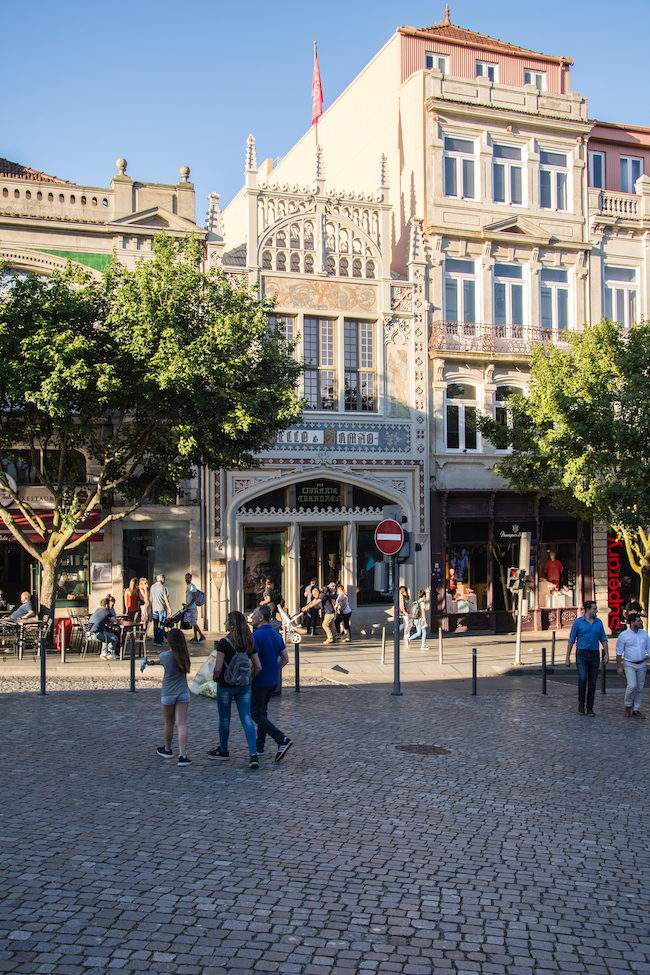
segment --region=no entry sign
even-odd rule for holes
[[[401,525],[397,522],[393,520],[385,520],[380,523],[375,531],[375,543],[380,552],[386,555],[394,555],[401,549],[404,539],[404,533]]]

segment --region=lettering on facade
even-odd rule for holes
[[[402,453],[408,452],[411,447],[411,433],[410,426],[405,424],[357,423],[347,423],[329,427],[321,427],[315,422],[307,422],[299,427],[293,427],[277,434],[271,449],[282,449],[287,445],[303,450],[315,449],[319,447],[334,448],[344,452],[355,451],[381,452],[387,450]]]
[[[378,442],[376,433],[371,431],[362,432],[356,431],[348,431],[327,428],[319,430],[294,429],[278,433],[275,444],[301,444],[305,445],[316,444],[327,446],[350,445],[374,445]]]
[[[612,632],[619,630],[621,626],[622,607],[624,602],[621,590],[621,562],[620,557],[623,546],[623,542],[615,536],[608,535],[607,542],[607,564],[608,586],[608,624]]]
[[[313,481],[296,485],[296,503],[297,507],[341,508],[341,489],[339,483],[327,481]]]

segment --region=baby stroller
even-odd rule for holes
[[[282,622],[285,635],[285,643],[299,644],[301,641],[301,635],[296,628],[302,615],[302,611],[290,617],[283,607],[278,606],[277,613]]]

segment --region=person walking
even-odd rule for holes
[[[585,609],[584,615],[573,622],[569,637],[565,665],[570,668],[570,656],[574,643],[576,643],[576,662],[579,678],[578,684],[579,714],[585,714],[585,694],[586,696],[586,714],[594,717],[593,705],[600,662],[599,643],[603,646],[603,665],[608,664],[608,642],[602,622],[596,617],[597,606],[594,600],[586,600],[584,605]]]
[[[202,633],[198,624],[198,608],[196,604],[198,589],[192,582],[192,574],[188,572],[185,576],[186,588],[186,599],[183,605],[185,621],[193,627],[194,633],[194,637],[189,641],[199,643],[205,641],[205,637]]]
[[[410,594],[407,587],[404,585],[399,587],[399,606],[400,626],[403,624],[404,629],[403,636],[407,643],[412,626],[412,621],[409,614],[410,604]]]
[[[180,630],[172,629],[167,634],[168,649],[159,654],[159,660],[144,660],[145,665],[161,665],[164,669],[164,673],[161,692],[161,703],[164,722],[164,745],[157,748],[156,754],[165,759],[173,759],[172,744],[174,727],[176,723],[178,738],[179,756],[177,765],[181,767],[190,766],[192,762],[187,755],[187,716],[190,697],[187,676],[191,668],[191,663],[184,634]]]
[[[312,591],[313,598],[303,609],[303,611],[308,611],[313,609],[322,610],[323,614],[322,626],[326,636],[323,645],[330,644],[340,639],[334,632],[332,625],[336,615],[336,610],[335,606],[336,600],[336,582],[331,582],[325,590],[319,593],[315,587]]]
[[[292,740],[276,727],[268,718],[268,704],[280,680],[280,671],[290,661],[283,638],[271,625],[271,613],[268,606],[260,605],[252,612],[251,621],[254,627],[253,642],[262,668],[252,682],[250,714],[253,721],[257,726],[256,750],[258,755],[264,752],[266,736],[271,737],[276,743],[278,749],[274,761],[279,762],[293,744]]]
[[[410,619],[414,628],[410,632],[406,641],[407,647],[412,639],[416,639],[419,635],[421,638],[421,650],[429,649],[426,644],[427,634],[426,605],[425,607],[426,592],[419,588],[417,600],[412,601],[409,610]]]
[[[645,719],[645,715],[640,711],[647,669],[647,659],[650,654],[650,639],[648,635],[642,628],[643,622],[639,613],[631,611],[627,615],[628,628],[619,635],[616,645],[616,663],[619,676],[625,674],[627,685],[624,700],[624,715]]]
[[[351,642],[351,629],[350,624],[352,612],[349,602],[348,595],[343,585],[339,583],[337,586],[337,595],[335,605],[337,615],[335,620],[337,635],[341,638],[341,642]],[[347,632],[347,637],[342,634]]]
[[[250,752],[249,767],[256,770],[259,766],[259,760],[256,748],[256,732],[250,713],[251,697],[251,682],[261,670],[261,665],[246,618],[240,611],[232,611],[226,616],[225,627],[228,636],[219,641],[213,676],[214,681],[218,682],[217,699],[219,718],[219,746],[206,754],[211,759],[229,759],[228,747],[232,701],[235,701]],[[246,679],[246,683],[232,684],[227,682],[225,675],[236,654],[244,654],[249,658],[250,670],[240,679]]]
[[[305,587],[304,598],[311,608],[304,607],[303,613],[307,618],[307,635],[315,636],[319,622],[320,606],[318,602],[320,593],[315,577],[309,586]]]
[[[165,640],[165,623],[168,617],[172,615],[168,591],[165,585],[165,578],[164,574],[160,573],[156,577],[156,582],[151,586],[150,593],[150,597],[151,615],[153,620],[154,630],[154,646],[164,646]]]

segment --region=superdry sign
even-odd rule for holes
[[[623,540],[608,534],[607,543],[608,604],[608,624],[612,632],[618,631],[621,627],[621,619],[624,600],[621,591],[621,556],[624,551]]]

